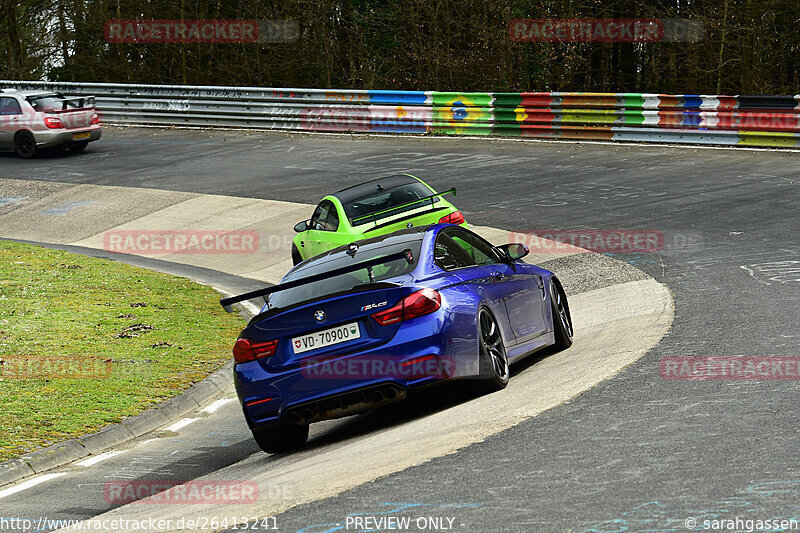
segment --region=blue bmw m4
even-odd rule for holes
[[[263,297],[266,303],[259,314],[252,318],[234,345],[235,384],[247,422],[259,446],[268,453],[278,453],[302,446],[308,438],[309,423],[360,413],[402,400],[414,389],[455,379],[474,378],[488,391],[505,388],[510,376],[509,364],[549,345],[563,350],[572,344],[573,329],[567,300],[560,282],[552,272],[522,261],[528,250],[523,244],[508,244],[497,247],[467,229],[450,223],[408,229],[340,247],[298,264],[275,286],[220,300],[228,312],[236,302]]]

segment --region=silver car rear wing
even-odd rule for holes
[[[96,102],[96,96],[67,96],[54,102],[54,106],[53,112],[62,112],[74,110],[87,109],[95,108]]]

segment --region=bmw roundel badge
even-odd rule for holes
[[[410,223],[407,223],[407,228],[411,228],[413,227],[413,223],[412,222],[408,222]]]
[[[320,310],[318,310],[314,313],[314,317],[317,322],[322,322],[324,321],[326,316],[324,311]]]

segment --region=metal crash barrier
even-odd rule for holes
[[[0,88],[58,91],[71,96],[96,96],[97,107],[106,123],[124,125],[241,128],[332,132],[510,136],[540,138],[796,148],[800,147],[800,96],[744,96],[553,92],[507,93],[359,90],[289,89],[203,86],[113,84],[105,83],[0,81]]]

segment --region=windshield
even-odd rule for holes
[[[422,183],[416,182],[388,189],[384,189],[370,195],[343,204],[346,215],[353,226],[374,222],[382,218],[393,216],[434,204],[441,200],[437,197],[425,202],[420,202],[397,209],[392,209],[435,193],[428,187]],[[387,209],[392,211],[384,213]]]
[[[404,240],[406,241],[389,243],[382,241],[378,244],[362,246],[353,258],[346,253],[340,253],[312,263],[292,272],[285,277],[282,283],[297,280],[373,259],[397,253],[407,249],[411,250],[413,258],[418,258],[422,240]],[[269,295],[267,302],[271,308],[292,306],[297,303],[348,290],[371,282],[367,268],[328,278]],[[402,258],[397,260],[385,262],[372,267],[372,275],[375,282],[388,281],[410,273],[416,265],[416,261],[409,263]]]

